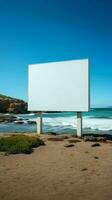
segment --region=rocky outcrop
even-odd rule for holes
[[[86,143],[86,141],[93,142],[106,142],[108,136],[104,137],[106,136],[99,136],[101,135],[97,136],[93,135],[87,135],[89,136],[84,136],[84,138],[83,138]]]
[[[22,114],[27,113],[27,103],[22,100],[21,100],[14,98],[2,95],[0,95],[0,113],[7,113],[20,114],[18,113]]]
[[[104,134],[84,134],[83,136],[83,140],[86,142],[104,142],[105,143],[110,141],[111,143],[112,141],[112,135],[110,134],[106,134],[108,133]]]
[[[30,124],[33,125],[31,124],[36,124],[36,121],[31,121],[27,119],[21,118],[15,115],[11,114],[2,114],[4,113],[0,114],[0,123],[8,123],[21,124],[25,124],[23,123],[27,124],[26,123],[30,125]]]
[[[17,117],[12,115],[8,115],[0,114],[0,123],[3,122],[7,123],[11,123],[15,121],[17,118]]]

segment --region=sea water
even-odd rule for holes
[[[96,133],[103,134],[105,133],[112,134],[112,108],[94,108],[96,109],[91,109],[91,111],[86,113],[83,113],[83,132],[86,133]],[[64,133],[76,133],[77,122],[76,113],[74,112],[61,112],[59,113],[43,113],[43,130],[45,133],[52,132],[59,134]],[[15,115],[19,118],[23,118],[24,122],[23,124],[7,123],[1,123],[0,126],[0,132],[21,132],[36,132],[37,128],[36,124],[29,124],[28,125],[27,120],[36,121],[37,117],[37,115],[33,113],[29,114],[19,115]]]

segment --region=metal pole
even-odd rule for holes
[[[80,137],[82,136],[82,113],[81,112],[77,112],[77,136]]]
[[[39,116],[37,118],[37,134],[41,134],[42,132],[42,112],[38,112]]]

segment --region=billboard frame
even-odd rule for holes
[[[56,62],[55,63],[67,62],[72,61],[78,61],[87,60],[88,62],[88,111],[82,110],[78,111],[80,110],[75,110],[73,111],[77,112],[77,136],[80,137],[82,136],[82,112],[88,112],[90,109],[90,66],[89,59],[82,59],[78,60],[69,60]],[[45,112],[42,110],[38,110],[37,112],[39,116],[38,115],[37,122],[37,126],[38,124],[37,129],[37,133],[40,134],[43,132],[42,129],[42,122],[43,124],[42,119],[42,112]],[[55,62],[49,62],[50,63],[39,63],[42,64],[51,64]],[[28,66],[31,67],[32,65],[36,65],[37,64],[33,64]],[[28,94],[28,99],[29,97],[29,92]],[[28,75],[28,80],[29,80],[29,76]],[[51,110],[54,111],[58,111],[56,110]],[[60,111],[64,111],[62,110],[57,110]],[[50,110],[46,110],[44,111],[48,111]],[[34,111],[36,110],[31,110]],[[72,112],[71,109],[70,111]],[[28,82],[29,85],[29,81]]]

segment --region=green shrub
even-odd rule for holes
[[[22,135],[20,136],[13,136],[0,138],[0,152],[6,152],[6,154],[19,154],[21,153],[28,154],[33,152],[33,148],[35,148],[41,145],[44,145],[44,143],[40,138],[32,136],[31,137],[29,136]]]

